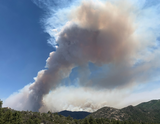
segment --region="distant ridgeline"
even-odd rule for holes
[[[73,111],[68,111],[64,110],[66,111],[62,111],[57,114],[62,115],[66,117],[70,116],[74,119],[83,119],[90,114],[92,113],[81,111],[77,111],[71,112]]]
[[[148,122],[149,124],[153,122],[156,123],[160,123],[160,100],[153,100],[151,101],[142,103],[136,106],[130,106],[120,109],[113,108],[109,107],[105,107],[98,110],[87,116],[87,117],[92,116],[94,118],[105,118],[118,120],[125,121],[125,120],[141,122]]]
[[[136,106],[129,106],[122,109],[117,109],[109,107],[105,107],[100,109],[95,112],[91,113],[91,114],[87,112],[76,112],[64,111],[57,113],[52,113],[49,111],[48,113],[44,113],[28,111],[16,111],[12,109],[7,107],[5,108],[0,108],[0,124],[160,124],[160,100],[153,100],[148,102],[142,103]],[[3,102],[1,100],[1,107]]]

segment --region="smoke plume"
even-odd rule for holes
[[[135,6],[128,2],[107,2],[105,3],[98,1],[95,3],[91,1],[83,1],[81,5],[72,9],[67,15],[68,21],[59,32],[55,29],[51,31],[56,33],[56,44],[58,44],[58,47],[56,51],[52,52],[46,62],[47,69],[39,72],[36,78],[34,83],[28,86],[28,90],[24,103],[22,108],[25,110],[40,111],[38,110],[45,111],[44,109],[49,109],[44,103],[44,98],[47,98],[46,94],[50,94],[50,90],[51,92],[57,91],[57,87],[59,87],[62,85],[61,81],[69,76],[73,68],[79,67],[79,79],[78,86],[82,88],[79,92],[83,92],[83,88],[89,88],[88,92],[94,92],[91,90],[105,90],[104,94],[108,94],[110,90],[116,89],[120,91],[124,88],[132,87],[139,83],[144,83],[148,80],[152,80],[151,74],[155,69],[159,67],[159,59],[155,63],[156,56],[155,58],[151,52],[145,52],[149,49],[147,48],[155,46],[155,43],[151,43],[150,41],[155,41],[157,35],[142,30],[140,30],[139,26],[143,26],[138,21],[140,12],[138,10]],[[108,104],[108,102],[101,101],[98,106],[98,103],[94,101],[92,106],[91,103],[89,103],[83,106],[86,100],[80,98],[81,102],[80,101],[81,105],[74,102],[70,101],[73,106],[75,104],[79,110],[95,110],[103,106]],[[89,63],[91,63],[98,67],[102,67],[103,68],[100,73],[94,76],[91,76],[91,72],[89,68]],[[159,55],[159,51],[155,51],[156,55],[155,56]],[[52,97],[54,98],[54,93]],[[72,88],[73,92],[75,92]]]

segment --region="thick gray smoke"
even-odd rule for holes
[[[47,60],[47,69],[39,72],[36,78],[34,83],[29,86],[29,92],[26,100],[23,109],[28,110],[37,111],[44,106],[43,97],[48,94],[52,89],[53,91],[61,84],[61,80],[68,77],[74,67],[80,67],[79,72],[79,86],[84,87],[91,87],[97,89],[120,89],[124,87],[130,87],[134,85],[138,82],[144,82],[150,78],[150,74],[155,68],[159,66],[159,61],[153,65],[154,59],[151,58],[147,63],[140,63],[140,59],[147,61],[146,58],[151,57],[143,55],[143,51],[149,43],[147,42],[155,38],[151,36],[147,38],[143,35],[137,33],[137,28],[138,24],[135,22],[136,14],[134,14],[135,8],[128,3],[118,3],[114,4],[109,2],[105,3],[97,2],[96,4],[90,1],[88,2],[83,2],[80,6],[76,8],[68,15],[69,21],[58,34],[57,41],[59,45],[56,52],[52,52]],[[93,78],[88,79],[90,72],[88,66],[89,62],[93,63],[98,66],[105,67],[103,74],[101,74],[101,77],[97,76]],[[86,106],[97,109],[98,107],[95,108],[90,106],[87,104]],[[100,107],[105,104],[101,104]]]
[[[95,85],[98,87],[103,87],[108,88],[118,86],[122,86],[127,83],[130,83],[130,78],[132,75],[131,68],[132,60],[136,54],[138,46],[137,44],[138,42],[134,35],[134,24],[132,21],[133,17],[128,14],[131,14],[119,7],[108,3],[105,5],[96,5],[91,2],[83,2],[81,6],[70,15],[71,21],[72,22],[68,22],[58,36],[57,42],[59,46],[56,52],[52,53],[47,61],[47,65],[48,69],[40,72],[39,73],[34,84],[30,88],[31,93],[28,98],[28,105],[32,108],[27,108],[34,111],[38,111],[43,105],[43,96],[49,93],[49,91],[57,87],[61,80],[69,75],[72,68],[76,66],[86,66],[89,61],[100,66],[106,64],[111,64],[112,71],[103,81],[99,82],[98,80],[95,82],[91,81],[85,82],[80,82],[80,85],[86,85],[90,86]]]

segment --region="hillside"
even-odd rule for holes
[[[72,111],[74,112],[70,111],[65,111],[67,110],[63,111],[62,111],[57,114],[62,115],[66,117],[70,116],[74,119],[82,119],[89,115],[90,113],[89,112],[79,111]]]
[[[134,121],[135,120],[139,122],[154,122],[154,120],[152,116],[150,116],[150,112],[144,111],[141,109],[137,108],[133,106],[129,106],[127,107],[126,107],[122,109],[119,110],[124,113],[125,113],[123,119],[121,120],[129,120]]]
[[[143,103],[142,103],[136,106],[130,106],[120,109],[113,108],[109,107],[104,107],[100,109],[95,112],[94,112],[88,116],[87,117],[93,116],[91,117],[96,118],[105,118],[119,120],[125,121],[126,120],[141,122],[149,122],[149,123],[153,122],[160,123],[160,111],[159,107],[160,100],[154,100],[152,101],[147,102]]]
[[[94,112],[87,117],[92,116],[94,118],[104,118],[113,119],[120,120],[120,118],[124,116],[123,113],[120,113],[119,109],[114,108],[110,107],[104,107],[100,109],[95,112]]]
[[[156,110],[160,109],[160,100],[152,100],[148,102],[144,102],[136,106],[138,108],[151,111],[152,110]]]
[[[90,114],[87,112],[78,112],[64,111],[57,113],[50,113],[52,112],[44,113],[28,111],[17,111],[10,108],[0,108],[0,124],[49,124],[103,124],[152,124],[160,124],[160,110],[158,104],[159,106],[159,100],[153,100],[148,102],[142,103],[136,106],[130,106],[120,109],[118,109],[110,107],[104,107]],[[73,119],[72,117],[76,118],[78,119]],[[79,119],[79,118],[83,118],[84,119]]]
[[[147,123],[140,123],[128,121],[123,121],[113,120],[105,119],[107,118],[96,119],[92,117],[87,118],[83,119],[79,119],[77,120],[70,117],[71,116],[65,117],[61,115],[59,115],[56,113],[47,112],[49,113],[43,113],[28,111],[16,111],[12,109],[8,108],[0,108],[0,124],[149,124]]]

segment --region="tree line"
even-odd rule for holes
[[[123,121],[118,120],[110,119],[112,120],[105,118],[94,118],[91,116],[84,118],[86,119],[82,119],[76,120],[69,116],[67,117],[61,116],[63,115],[58,115],[58,113],[53,113],[49,111],[46,113],[35,112],[29,111],[16,111],[9,108],[2,108],[1,106],[0,111],[0,124],[152,124],[150,123],[139,122]],[[0,105],[2,106],[3,103],[0,99]]]

